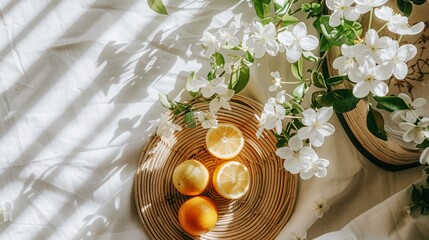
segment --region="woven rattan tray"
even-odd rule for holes
[[[183,161],[191,158],[199,160],[207,166],[211,174],[222,161],[214,158],[205,150],[205,137],[207,130],[200,127],[192,129],[185,129],[176,133],[172,140],[167,142],[155,136],[148,141],[143,150],[139,161],[134,184],[135,201],[138,214],[149,238],[163,240],[172,239],[274,239],[286,224],[293,210],[297,192],[297,177],[284,170],[282,166],[284,162],[276,156],[275,138],[271,132],[265,131],[259,140],[255,135],[259,124],[253,114],[260,114],[262,108],[261,104],[243,96],[237,95],[231,101],[232,111],[224,112],[220,111],[218,115],[219,122],[229,122],[235,124],[242,132],[245,139],[245,145],[239,156],[235,159],[247,165],[251,174],[251,184],[249,192],[239,200],[228,200],[223,198],[214,191],[211,182],[203,195],[210,197],[216,205],[218,212],[218,222],[211,232],[200,236],[191,236],[182,230],[177,217],[179,208],[188,197],[179,193],[174,187],[171,181],[174,168]],[[196,104],[196,108],[208,110],[207,104]],[[174,122],[184,127],[183,118],[179,117]]]

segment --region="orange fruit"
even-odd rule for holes
[[[181,206],[178,213],[178,217],[180,225],[186,232],[192,235],[200,235],[209,232],[215,225],[217,221],[217,210],[215,205],[209,198],[201,196],[197,196],[187,200]]]
[[[206,145],[209,152],[214,156],[220,159],[224,159],[226,160],[231,159],[237,156],[241,151],[244,145],[244,139],[241,131],[235,125],[228,123],[220,123],[217,128],[210,128],[206,135]]]
[[[175,169],[173,173],[172,182],[176,189],[181,193],[186,195],[195,196],[201,194],[205,190],[208,185],[209,181],[209,172],[205,166],[200,162],[196,160],[190,159],[192,160],[187,160],[178,165]]]
[[[241,197],[246,194],[249,189],[250,181],[250,174],[248,168],[243,164],[239,162],[235,161],[228,161],[219,165],[215,170],[213,176],[213,186],[217,193],[224,197],[228,199],[237,199]]]

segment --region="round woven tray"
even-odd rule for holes
[[[199,236],[191,236],[182,230],[177,217],[179,208],[184,201],[191,198],[179,193],[174,187],[171,181],[174,168],[186,159],[195,159],[207,166],[211,174],[222,161],[213,157],[206,151],[205,142],[206,129],[199,127],[192,129],[184,129],[175,133],[174,138],[167,142],[156,136],[152,137],[145,146],[142,152],[135,177],[134,190],[137,212],[149,238],[163,240],[172,239],[274,239],[286,224],[292,213],[297,193],[297,177],[284,170],[282,160],[276,156],[275,138],[271,132],[265,131],[259,140],[255,135],[259,124],[253,114],[260,114],[262,108],[261,104],[240,95],[236,95],[231,102],[232,111],[219,112],[218,117],[219,122],[227,122],[235,124],[242,131],[245,141],[244,149],[235,160],[242,162],[248,167],[251,175],[250,189],[243,197],[237,200],[224,199],[214,191],[211,183],[202,195],[210,197],[216,205],[218,212],[218,220],[216,226],[209,233]],[[194,106],[199,109],[207,110],[208,106],[201,103]],[[184,127],[183,117],[179,117],[174,122]]]
[[[361,101],[354,110],[338,115],[342,125],[353,143],[362,154],[372,162],[378,166],[387,170],[395,171],[415,167],[420,165],[418,160],[422,150],[409,148],[402,140],[396,138],[387,130],[388,137],[387,141],[380,140],[367,130],[366,119],[368,108],[365,101]],[[427,13],[429,10],[429,4],[415,6],[409,18],[411,24],[421,21],[426,21],[426,26],[422,33],[414,36],[406,36],[402,39],[416,46],[418,50],[416,57],[408,62],[409,70],[408,76],[403,80],[396,80],[392,78],[385,82],[389,84],[390,91],[388,95],[402,92],[414,97],[422,97],[427,98],[427,92],[429,88],[423,83],[428,80],[429,72],[429,59],[427,53],[429,45],[427,38],[429,32],[429,28],[427,24]],[[330,76],[338,75],[338,71],[332,67],[333,60],[340,55],[340,48],[334,48],[327,57],[328,60],[327,69]],[[375,19],[373,23],[374,29],[379,29],[385,22]],[[378,110],[384,117],[386,123],[390,118],[389,113],[383,110]],[[389,1],[387,4],[398,12],[396,5],[396,1]],[[364,18],[360,21],[364,27],[368,25],[368,18]],[[383,34],[388,31],[386,29],[380,34]]]

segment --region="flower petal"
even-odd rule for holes
[[[302,50],[300,46],[296,44],[292,44],[294,45],[289,46],[289,48],[287,48],[286,53],[287,60],[291,63],[294,63],[298,61],[301,56],[302,52]]]
[[[341,23],[341,18],[342,16],[340,12],[338,11],[334,11],[331,15],[329,19],[329,25],[333,27],[336,27],[340,25]]]
[[[276,155],[283,159],[288,159],[292,157],[294,153],[293,150],[292,150],[288,147],[283,147],[276,150]]]
[[[290,148],[294,151],[299,151],[303,146],[303,140],[297,135],[294,136],[290,139],[288,144]]]
[[[326,123],[332,117],[333,113],[333,108],[331,107],[323,107],[319,109],[316,115],[317,115],[316,119],[317,117],[318,122],[322,123]]]
[[[366,97],[371,90],[371,87],[369,83],[365,82],[360,82],[356,84],[353,89],[353,95],[358,98],[362,98]]]
[[[295,36],[296,37],[300,38],[305,36],[307,34],[307,30],[306,26],[303,22],[299,22],[299,23],[295,25],[292,31]]]
[[[386,83],[379,81],[375,81],[372,83],[372,87],[371,92],[377,96],[386,96],[389,90],[388,85]]]
[[[319,43],[318,39],[315,36],[309,35],[302,37],[300,43],[301,48],[306,51],[311,51],[317,48]]]
[[[402,62],[397,62],[399,63],[394,64],[393,70],[393,74],[398,80],[402,80],[407,76],[408,72],[408,67],[406,63]]]

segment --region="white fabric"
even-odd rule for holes
[[[201,0],[165,1],[170,14],[164,17],[151,11],[144,0],[0,0],[0,7],[0,158],[0,203],[8,202],[13,205],[11,221],[0,226],[0,239],[148,239],[140,222],[134,205],[133,182],[140,151],[153,131],[148,121],[158,118],[163,109],[157,101],[158,92],[168,93],[171,98],[179,96],[191,70],[203,75],[208,66],[206,59],[200,54],[202,49],[198,44],[204,30],[222,27],[238,16],[248,22],[255,14],[246,1],[237,2],[229,0],[205,1]],[[323,180],[315,179],[300,183],[298,200],[293,217],[277,239],[286,239],[291,233],[309,229],[309,238],[340,229],[353,218],[407,186],[420,176],[420,169],[413,169],[396,173],[387,172],[372,165],[355,150],[337,121],[332,119],[337,131],[334,136],[327,138],[325,147],[317,149],[320,156],[331,160],[328,177]],[[270,94],[267,87],[271,84],[270,71],[280,71],[286,80],[291,75],[283,55],[277,57],[260,59],[252,69],[252,79],[244,94],[264,103]],[[332,208],[318,222],[309,207],[314,199],[321,196],[325,197]],[[372,225],[375,232],[378,224],[388,224],[397,219],[391,217]],[[360,229],[357,224],[354,228],[348,228],[346,233],[372,230]],[[406,204],[407,194],[397,196]]]

